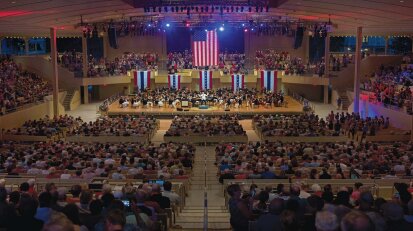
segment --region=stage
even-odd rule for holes
[[[303,112],[303,105],[289,96],[286,96],[285,99],[287,103],[287,107],[267,107],[261,106],[257,108],[251,108],[244,105],[240,108],[230,108],[230,111],[226,111],[221,107],[211,106],[207,109],[200,109],[196,107],[188,108],[187,111],[178,111],[177,109],[168,107],[160,107],[144,108],[140,107],[135,109],[130,107],[124,108],[120,108],[117,101],[108,106],[107,116],[126,115],[149,115],[162,118],[170,117],[176,115],[197,115],[201,114],[206,115],[220,115],[236,113],[244,117],[251,117],[257,114],[263,115],[272,114],[298,114]]]

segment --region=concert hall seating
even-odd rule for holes
[[[202,116],[175,116],[170,127],[166,132],[164,137],[165,141],[199,143],[207,142],[210,143],[224,142],[226,140],[229,142],[247,142],[247,137],[245,131],[239,123],[239,119],[237,115],[232,115],[214,116],[210,117],[201,115]]]
[[[44,80],[35,74],[21,70],[15,62],[6,56],[0,56],[0,115],[14,111],[26,105],[40,101],[42,101],[44,97],[51,94],[51,86]]]

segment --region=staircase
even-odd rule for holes
[[[172,122],[171,120],[167,120],[161,119],[159,128],[151,139],[152,143],[153,143],[156,145],[158,145],[164,142],[164,136],[166,132],[169,128],[170,127]]]
[[[75,92],[75,90],[73,89],[69,90],[68,90],[63,102],[63,105],[65,109],[65,111],[69,111],[71,110],[70,105]]]
[[[342,105],[341,110],[346,111],[347,111],[350,105],[351,104],[346,91],[338,91],[339,97],[341,99],[341,103]]]
[[[207,219],[208,230],[214,230],[227,231],[231,230],[229,222],[230,216],[225,206],[224,194],[222,190],[222,186],[218,181],[216,174],[218,169],[215,165],[215,154],[214,147],[201,147],[197,146],[195,157],[195,161],[191,178],[191,187],[188,193],[185,207],[176,219],[176,225],[182,226],[182,230],[203,230],[204,226],[204,192],[205,184],[206,182],[206,187],[208,211]],[[206,177],[205,174],[205,162],[206,164]]]

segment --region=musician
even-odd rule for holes
[[[201,105],[202,105],[206,104],[207,100],[207,96],[209,95],[205,94],[205,92],[201,92],[201,94],[199,96],[201,100]]]

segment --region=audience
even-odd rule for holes
[[[36,120],[29,120],[24,123],[21,128],[15,128],[6,130],[6,134],[21,135],[44,136],[51,136],[61,132],[66,129],[68,130],[73,129],[79,126],[83,122],[80,117],[76,118],[71,116],[65,115],[60,117],[50,118],[48,115],[44,118]]]
[[[276,136],[336,136],[350,134],[354,137],[356,132],[362,132],[363,136],[370,135],[368,136],[373,136],[381,129],[387,129],[390,124],[389,118],[384,118],[383,116],[371,118],[371,117],[361,118],[359,114],[351,113],[334,113],[332,110],[329,115],[324,119],[313,113],[309,114],[291,115],[284,115],[280,114],[267,116],[261,115],[255,115],[253,118],[253,122],[258,130],[258,132],[267,137]]]
[[[97,136],[143,136],[148,135],[155,131],[157,127],[157,120],[152,117],[135,117],[127,115],[126,116],[112,117],[101,117],[94,122],[84,123],[80,125],[69,134],[71,135]]]
[[[304,179],[358,179],[362,178],[373,179],[387,178],[387,174],[392,174],[392,178],[410,177],[413,173],[413,147],[411,143],[394,143],[390,144],[382,143],[373,143],[367,142],[356,147],[353,142],[343,143],[283,143],[279,142],[275,143],[258,143],[240,144],[221,144],[216,147],[216,156],[219,169],[217,173],[221,175],[220,182],[224,179],[287,179],[287,177],[297,180]],[[342,195],[357,201],[361,196],[356,195],[362,186],[358,185],[354,194]],[[396,174],[395,170],[401,163],[401,159],[406,170],[400,171]],[[299,185],[303,191],[307,185]],[[270,170],[272,172],[271,177],[267,177]],[[315,186],[310,188],[320,188]]]
[[[189,136],[193,135],[210,136],[228,136],[247,135],[239,123],[238,115],[226,115],[214,117],[207,117],[202,115],[200,116],[175,116],[169,129],[165,134],[165,136]]]
[[[374,93],[374,100],[382,103],[385,105],[391,105],[396,106],[400,108],[404,107],[411,108],[412,98],[412,94],[410,88],[413,76],[412,68],[407,66],[403,68],[402,67],[388,66],[381,65],[381,66],[377,72],[372,74],[371,79],[361,84],[361,89]]]
[[[43,100],[44,97],[50,95],[52,91],[51,87],[48,83],[38,76],[32,73],[22,71],[14,61],[2,56],[0,58],[0,114],[4,114],[11,111],[15,110],[23,105],[37,102]]]

